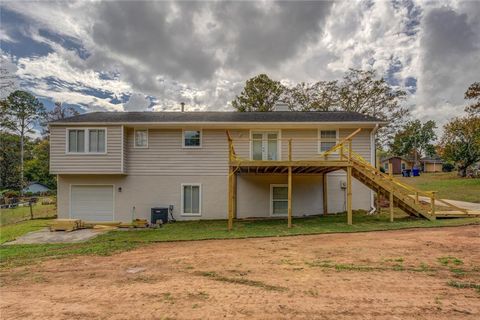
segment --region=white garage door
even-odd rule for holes
[[[88,221],[113,221],[114,219],[113,215],[114,205],[114,193],[113,186],[109,185],[71,185],[71,203],[70,212],[71,218],[76,218]]]

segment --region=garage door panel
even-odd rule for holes
[[[71,217],[91,221],[113,221],[114,193],[113,186],[103,185],[72,185],[71,190]]]

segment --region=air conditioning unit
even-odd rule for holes
[[[346,189],[347,187],[347,182],[344,180],[340,180],[340,188],[342,189]]]

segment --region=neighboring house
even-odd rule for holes
[[[423,170],[423,172],[435,173],[436,172],[442,172],[442,170],[443,160],[439,157],[432,157],[434,158],[429,157],[425,157],[419,160],[422,164]]]
[[[286,216],[289,202],[288,173],[290,169],[292,180],[292,215],[297,216],[341,212],[347,209],[347,195],[352,201],[352,208],[369,210],[374,206],[372,190],[353,178],[351,194],[347,194],[347,161],[341,159],[338,152],[325,157],[323,153],[354,132],[351,149],[371,164],[375,158],[375,131],[383,122],[371,117],[351,112],[301,112],[278,111],[274,112],[99,112],[80,115],[50,123],[50,172],[57,175],[58,218],[77,218],[96,221],[130,221],[133,217],[150,219],[151,208],[173,206],[173,215],[177,220],[200,219],[226,219],[228,210],[234,210],[237,218]],[[228,153],[234,148],[236,156],[235,162]],[[232,174],[235,178],[235,188],[231,189]]]
[[[32,182],[28,184],[28,186],[23,189],[23,192],[26,193],[30,193],[37,194],[47,192],[51,191],[50,190],[46,185],[36,182]]]
[[[386,173],[389,173],[389,165],[390,163],[393,168],[393,174],[401,174],[403,170],[410,169],[412,169],[414,165],[414,161],[403,157],[396,156],[392,156],[390,157],[382,158],[381,161],[381,165],[384,169]]]

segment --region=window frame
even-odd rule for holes
[[[108,131],[106,127],[72,127],[70,128],[66,128],[65,143],[65,154],[72,155],[104,155],[108,153],[107,147],[108,137]],[[105,152],[90,152],[89,150],[90,144],[89,146],[90,140],[90,130],[104,130],[105,134],[104,133],[105,141]],[[84,152],[75,152],[69,150],[69,131],[76,131],[80,130],[84,131]]]
[[[284,214],[274,214],[273,212],[274,208],[273,203],[273,189],[276,187],[283,187],[287,188],[287,193],[288,191],[288,184],[270,184],[270,216],[273,217],[283,217],[288,216],[288,212]],[[279,201],[287,201],[287,206],[288,204],[288,196],[286,200],[283,199]]]
[[[137,149],[145,149],[149,148],[149,129],[147,128],[135,128],[134,131],[134,148]],[[146,131],[147,136],[146,137],[146,146],[137,146],[136,142],[137,140],[137,139],[136,135],[137,131]]]
[[[203,130],[201,129],[182,129],[182,148],[189,149],[197,149],[202,148],[203,142]],[[189,132],[187,131],[198,131],[200,135],[199,143],[201,143],[197,146],[189,146],[185,145],[185,132]]]
[[[198,217],[202,215],[202,184],[200,183],[181,183],[181,197],[180,202],[181,200],[180,206],[181,210],[180,211],[180,215],[186,217]],[[184,210],[184,190],[185,186],[198,186],[199,188],[199,212],[197,213],[185,213]]]
[[[321,132],[324,131],[335,131],[336,135],[334,143],[337,144],[339,141],[339,129],[337,128],[332,129],[318,128],[317,136],[318,138],[318,143],[317,148],[318,154],[321,154],[327,151],[322,151],[321,148],[322,140],[321,136]],[[324,142],[333,142],[331,141],[322,141]]]

